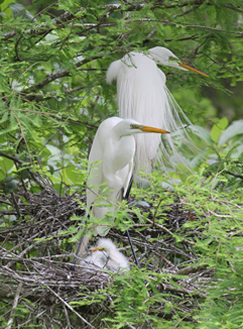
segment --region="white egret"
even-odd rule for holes
[[[103,218],[108,210],[114,210],[117,204],[126,194],[133,172],[133,160],[136,149],[136,144],[134,136],[136,134],[147,133],[166,134],[170,132],[165,130],[153,127],[142,125],[134,120],[128,119],[122,119],[118,117],[111,117],[101,123],[96,133],[91,149],[89,157],[90,171],[87,183],[87,209],[90,210],[90,217]],[[81,238],[76,255],[83,258],[89,239],[88,234]],[[102,196],[105,183],[108,189],[105,194],[104,198],[108,204],[107,206],[99,206],[100,200],[99,196]],[[99,226],[96,231],[101,235],[107,235],[107,227]],[[113,204],[112,208],[109,204]]]
[[[146,122],[147,125],[162,127],[171,132],[175,132],[180,141],[188,145],[189,136],[183,128],[183,124],[191,124],[178,105],[166,86],[166,75],[158,68],[157,64],[160,64],[177,68],[181,70],[190,70],[199,74],[206,76],[206,74],[180,61],[169,49],[162,47],[156,47],[148,50],[148,54],[136,52],[131,52],[123,57],[123,58],[112,63],[107,72],[107,83],[111,84],[113,80],[117,80],[117,97],[119,116],[125,119],[133,119],[139,122]],[[162,157],[169,158],[169,153],[166,148],[162,143],[159,135],[151,134],[136,135],[136,160],[138,165],[146,171],[150,171],[151,167],[151,161],[155,160],[157,151],[160,144],[160,152],[157,153],[158,160],[162,161]],[[180,159],[180,157],[176,149],[175,144],[171,135],[166,140],[170,149],[172,150],[174,155]]]
[[[91,249],[91,254],[83,260],[82,261],[80,265],[85,266],[91,265],[92,266],[97,266],[95,267],[106,269],[113,272],[128,270],[130,269],[130,267],[128,263],[128,259],[119,251],[113,242],[109,239],[104,238],[100,238],[97,243],[96,247]]]

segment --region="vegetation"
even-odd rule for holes
[[[61,0],[51,3],[44,0],[32,4],[20,3],[13,0],[1,0],[0,65],[0,247],[0,324],[1,328],[153,328],[227,329],[243,328],[243,239],[242,235],[243,223],[242,197],[243,177],[243,125],[241,105],[243,33],[242,0],[211,0],[119,1],[73,1]],[[199,127],[203,139],[194,137],[198,150],[192,157],[180,150],[191,171],[178,164],[176,169],[168,163],[167,172],[158,168],[151,174],[140,173],[149,183],[146,190],[134,185],[130,198],[115,214],[115,221],[109,235],[133,263],[132,254],[124,232],[129,228],[142,268],[131,267],[131,271],[122,275],[96,271],[87,274],[80,270],[72,271],[73,251],[81,233],[80,228],[85,211],[85,185],[87,174],[87,156],[96,130],[102,120],[117,113],[115,84],[109,87],[104,80],[109,64],[131,50],[144,51],[155,46],[164,46],[172,50],[177,56],[208,74],[208,78],[163,67],[167,77],[167,86],[191,121]],[[92,230],[94,224],[87,220],[86,228]],[[114,214],[108,214],[104,221],[109,223]]]

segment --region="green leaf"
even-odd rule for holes
[[[243,134],[243,120],[236,120],[238,121],[234,121],[225,131],[224,130],[220,136],[219,141],[218,140],[219,145],[223,145],[224,144],[237,135],[242,134]]]
[[[217,123],[212,127],[211,133],[210,135],[212,140],[216,143],[217,143],[222,132],[227,126],[228,124],[228,119],[225,117],[223,118]]]

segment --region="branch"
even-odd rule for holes
[[[18,304],[18,303],[20,292],[22,288],[23,284],[24,283],[20,282],[17,288],[15,295],[12,309],[10,315],[9,321],[8,321],[6,329],[11,329],[12,323],[13,323],[15,310]]]
[[[227,31],[223,29],[220,29],[206,26],[196,25],[183,25],[178,23],[174,23],[170,21],[166,20],[164,20],[160,21],[166,25],[171,25],[176,26],[180,28],[195,28],[207,30],[218,32],[229,33],[233,34],[237,34],[241,36],[243,36],[243,32],[233,31]]]
[[[126,11],[137,11],[142,9],[147,6],[149,5],[147,4],[140,4],[128,2],[127,3],[119,4],[109,4],[105,5],[103,9],[109,9],[111,13],[112,12],[116,10],[122,10],[124,6],[125,8],[126,6]],[[166,5],[164,1],[157,2],[156,1],[152,7],[150,6],[151,9],[160,8],[160,7],[169,9],[176,8],[180,8],[184,7],[188,5],[194,5],[192,4],[198,5],[202,4],[205,0],[194,0],[194,3],[191,2],[193,1],[185,1],[184,3],[180,4],[177,3],[179,2],[175,2],[175,4],[171,5]]]
[[[15,162],[22,164],[23,162],[24,161],[20,160],[13,156],[11,156],[1,151],[0,152],[0,156],[6,157],[7,158]]]
[[[35,29],[28,29],[22,32],[26,33],[24,34],[36,35],[40,35],[48,32],[48,33],[52,31],[54,29],[52,28],[47,28],[49,27],[45,24],[38,24]],[[62,25],[60,27],[60,22],[63,23],[74,18],[75,18],[75,16],[67,11],[65,12],[56,18],[52,19],[51,24],[54,24],[60,28]],[[7,40],[16,36],[18,32],[16,31],[12,31],[5,34],[1,37],[0,38],[3,40]],[[82,7],[77,9],[77,12],[82,11],[85,9]]]
[[[86,320],[76,311],[60,296],[52,289],[47,285],[48,286],[46,286],[48,290],[52,292],[62,303],[74,313],[85,323],[91,328],[95,329],[95,327],[93,326]],[[44,281],[43,284],[44,285],[45,285]]]
[[[243,9],[237,8],[230,4],[224,4],[224,7],[237,11],[241,13],[243,13]]]
[[[102,10],[107,9],[109,12],[105,15],[109,17],[111,13],[117,10],[123,10],[124,6],[126,11],[138,11],[142,9],[147,6],[150,6],[150,9],[161,8],[165,8],[169,9],[176,8],[180,8],[184,7],[188,5],[194,5],[192,4],[198,5],[202,4],[205,0],[194,0],[194,2],[190,1],[186,1],[181,4],[176,3],[172,5],[166,5],[163,1],[155,3],[152,7],[147,4],[128,3],[116,4],[108,4],[101,8]],[[51,32],[54,28],[49,28],[47,24],[39,24],[33,29],[27,29],[22,33],[33,35],[40,35]],[[71,14],[71,13],[67,11],[52,20],[50,25],[54,24],[60,28],[62,27],[63,23],[76,18],[75,14]],[[16,31],[12,31],[2,35],[0,39],[5,40],[15,37],[19,33]],[[75,12],[85,11],[87,8],[81,7]],[[235,9],[233,6],[229,9]]]
[[[243,175],[233,173],[233,172],[228,171],[224,171],[224,172],[237,178],[243,179]]]
[[[60,72],[50,75],[41,82],[36,84],[29,88],[24,91],[26,93],[32,92],[33,90],[42,88],[49,83],[56,79],[64,77],[69,75],[70,71],[66,69]],[[98,59],[104,57],[102,56],[96,56],[89,58],[90,59],[85,58],[81,61],[77,62],[75,65],[77,68],[93,60]]]

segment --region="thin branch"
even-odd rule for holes
[[[14,320],[14,315],[16,307],[17,307],[20,294],[23,284],[24,283],[20,282],[17,288],[14,299],[12,309],[10,315],[10,317],[8,321],[6,329],[11,329],[12,324]]]
[[[16,200],[13,192],[11,190],[11,197],[13,202],[14,208],[15,208],[19,218],[21,217],[20,211]]]
[[[243,36],[243,32],[233,31],[229,31],[222,29],[220,29],[212,27],[205,26],[199,25],[193,25],[195,24],[189,25],[183,25],[179,23],[175,23],[167,20],[162,20],[161,23],[164,23],[166,25],[171,25],[176,26],[180,28],[194,28],[208,30],[218,32],[226,33],[237,34],[241,36]]]
[[[28,152],[31,165],[32,165],[32,160],[30,151],[27,141],[25,137],[24,131],[20,122],[17,116],[14,114],[14,116],[18,123],[21,131],[21,134],[25,142]]]
[[[35,25],[35,29],[28,29],[24,31],[23,32],[23,33],[33,35],[38,35],[43,34],[47,32],[50,32],[54,29],[52,28],[48,28],[48,26],[46,25],[40,24],[36,26]],[[63,23],[71,19],[75,18],[75,16],[69,12],[67,11],[65,11],[65,12],[56,18],[52,19],[51,25],[52,24],[54,24],[60,27],[60,23]],[[2,40],[7,40],[16,36],[18,32],[14,31],[12,31],[5,34],[1,37],[0,38]],[[77,9],[77,12],[82,11],[85,9],[82,7]]]
[[[13,156],[11,156],[1,151],[0,152],[0,156],[6,157],[7,158],[11,160],[20,164],[24,163],[22,162],[24,161],[20,160],[17,158]]]
[[[224,7],[234,10],[238,12],[243,13],[243,9],[237,8],[230,4],[224,4]]]
[[[234,172],[227,171],[225,170],[224,172],[237,178],[239,178],[243,179],[243,175],[232,173]]]
[[[95,327],[93,326],[86,320],[76,311],[59,295],[52,289],[47,285],[46,284],[47,289],[53,293],[61,302],[75,314],[85,323],[91,328],[95,329]],[[43,285],[46,285],[44,284],[46,283],[42,282]]]
[[[66,69],[60,72],[50,75],[41,82],[36,84],[29,88],[24,91],[28,93],[31,91],[36,89],[40,89],[42,88],[49,83],[55,80],[69,75],[70,71]],[[77,68],[93,60],[98,59],[104,57],[102,56],[95,56],[91,57],[89,59],[85,58],[81,61],[77,62],[75,65]]]
[[[31,22],[35,20],[34,19],[45,11],[49,9],[53,6],[60,2],[62,0],[57,0],[57,1],[51,4],[40,11],[31,19]]]

